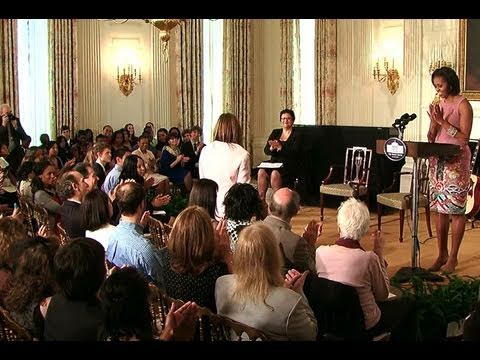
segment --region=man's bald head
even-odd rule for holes
[[[271,215],[278,217],[285,221],[289,222],[291,218],[297,214],[300,208],[300,198],[297,192],[285,187],[279,189],[273,194],[272,199],[269,206],[269,210]]]
[[[142,203],[145,199],[145,192],[142,186],[135,182],[126,182],[119,187],[116,192],[116,199],[122,215],[130,216],[135,214]],[[143,207],[141,210],[143,211]]]

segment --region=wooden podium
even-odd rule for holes
[[[406,282],[414,275],[430,281],[442,281],[443,277],[431,273],[419,267],[418,268],[419,260],[418,256],[419,252],[418,229],[418,211],[419,185],[417,159],[422,158],[459,155],[461,146],[449,144],[442,144],[422,142],[414,142],[404,141],[407,148],[406,155],[413,158],[412,183],[412,227],[411,231],[412,237],[412,242],[411,267],[400,269],[394,277],[399,282]],[[376,154],[384,154],[384,145],[387,140],[376,140]]]

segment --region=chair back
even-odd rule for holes
[[[419,191],[419,196],[425,195],[429,200],[429,195],[430,191],[429,186],[430,186],[429,175],[429,163],[427,158],[417,158],[417,175]],[[408,207],[410,210],[412,206],[413,182],[413,175],[412,177],[413,172],[409,172],[410,180],[410,189],[409,193],[406,198]]]
[[[61,223],[57,223],[57,228],[60,240],[60,245],[62,246],[66,244],[70,241],[70,239]]]
[[[206,341],[247,341],[268,340],[267,336],[259,330],[220,315],[212,313],[212,311],[204,307],[199,307],[197,314],[198,318],[196,332],[193,340]],[[174,302],[181,306],[185,303],[181,300],[174,299],[162,293],[161,289],[150,283],[151,297],[151,301],[150,306],[154,330],[159,336],[165,325],[166,317],[169,311],[171,304]]]
[[[47,209],[39,206],[39,205],[32,203],[31,205],[33,210],[33,214],[34,224],[35,233],[38,232],[39,228],[43,225],[47,226],[47,231],[51,231],[50,227],[49,216]]]
[[[153,284],[149,284],[150,290],[150,310],[151,312],[154,331],[156,335],[160,335],[165,325],[166,317],[169,311],[172,301],[172,299],[163,294],[158,287]]]
[[[355,146],[347,148],[345,156],[344,179],[344,183],[347,184],[351,183],[354,184],[360,184],[368,188],[368,183],[371,163],[372,157],[372,150],[365,147],[357,147]]]
[[[168,239],[168,235],[165,227],[161,221],[154,218],[150,217],[148,221],[148,225],[150,233],[150,239],[155,246],[160,249],[161,248],[165,247],[167,244]]]
[[[14,320],[10,316],[7,310],[0,306],[0,341],[32,341],[32,338],[28,331]]]
[[[318,330],[318,337],[321,339],[329,335],[346,340],[361,340],[368,339],[366,334],[363,311],[361,307],[357,291],[354,287],[323,278],[319,278],[316,274],[310,274],[305,281],[304,291],[317,320]]]
[[[418,182],[419,180],[419,194],[429,195],[429,163],[427,158],[421,158],[417,160]]]
[[[198,315],[199,321],[197,329],[196,340],[211,342],[216,341],[267,341],[268,337],[266,334],[259,330],[242,323],[237,322],[227,317],[212,313],[210,309],[201,306],[198,311]]]
[[[28,235],[34,237],[35,233],[34,225],[32,221],[33,217],[33,206],[32,208],[33,203],[32,203],[27,199],[21,196],[19,196],[19,201],[21,213],[23,214],[25,223],[26,223],[27,227]]]

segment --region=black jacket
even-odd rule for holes
[[[64,228],[68,236],[72,239],[79,237],[85,237],[85,230],[82,226],[81,219],[80,204],[73,201],[67,200],[63,202],[60,211],[61,217]]]

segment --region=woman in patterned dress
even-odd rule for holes
[[[439,253],[436,260],[429,270],[436,271],[453,272],[458,262],[457,258],[460,245],[464,234],[466,221],[465,212],[468,190],[470,182],[470,175],[469,171],[471,156],[471,152],[468,145],[472,126],[473,114],[472,107],[468,100],[460,94],[460,81],[454,70],[448,67],[443,67],[434,71],[432,75],[432,83],[441,99],[439,104],[432,103],[429,107],[430,127],[427,137],[429,142],[452,144],[458,145],[462,148],[459,155],[451,157],[431,157],[430,162],[430,180],[431,208],[438,213],[436,221],[436,230],[438,242]],[[447,248],[450,215],[452,219],[452,242],[450,255]]]

